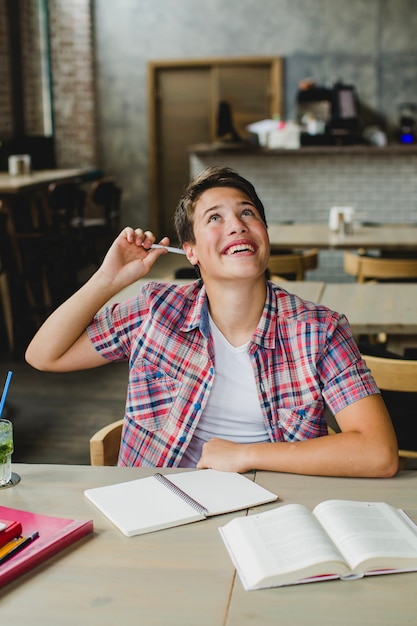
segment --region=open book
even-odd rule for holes
[[[246,590],[320,581],[337,578],[348,579],[374,575],[417,570],[417,527],[404,512],[385,503],[338,500],[331,500],[320,503],[311,513],[304,505],[290,504],[261,513],[234,519],[219,529],[222,537]]]
[[[164,475],[157,473],[155,475],[127,482],[85,490],[85,494],[101,512],[127,536],[142,534],[205,519],[206,517],[242,509],[276,500],[278,496],[238,473],[222,472],[214,470],[204,470],[186,471]]]

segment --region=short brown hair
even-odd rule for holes
[[[174,216],[174,222],[179,241],[181,245],[185,242],[195,243],[195,239],[193,227],[194,223],[193,221],[195,208],[197,202],[203,192],[209,189],[219,187],[232,187],[240,190],[253,202],[266,226],[267,225],[264,207],[255,190],[254,186],[248,181],[231,168],[217,166],[213,166],[205,169],[194,178],[186,187],[177,206]]]

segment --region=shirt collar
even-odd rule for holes
[[[273,322],[278,314],[278,305],[277,296],[271,283],[267,281],[266,297],[264,306],[258,326],[253,336],[252,340],[257,344],[269,349],[274,349],[276,344],[276,323]],[[205,338],[209,338],[210,332],[208,305],[207,295],[205,287],[203,283],[198,286],[198,282],[189,296],[193,300],[183,324],[181,331],[188,332],[198,327]]]
[[[188,332],[196,328],[199,328],[202,334],[208,339],[210,333],[208,307],[208,303],[205,285],[200,280],[193,284],[193,288],[191,292],[186,295],[192,302],[180,331]]]

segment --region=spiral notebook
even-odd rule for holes
[[[208,517],[247,508],[276,500],[279,497],[241,474],[207,469],[166,474],[157,473],[149,477],[102,487],[87,489],[85,495],[125,536],[133,536],[202,520]]]

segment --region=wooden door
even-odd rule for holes
[[[196,142],[197,137],[202,141],[210,141],[210,86],[209,71],[205,68],[187,68],[171,68],[157,74],[155,106],[156,124],[155,186],[156,200],[152,204],[155,211],[152,221],[152,228],[158,238],[167,235],[174,239],[173,212],[184,187],[187,182],[189,169],[187,147]]]
[[[231,109],[233,122],[240,139],[245,140],[248,136],[246,126],[255,121],[276,115],[282,115],[282,61],[278,58],[248,58],[244,59],[219,59],[179,62],[157,62],[149,64],[150,171],[150,226],[158,238],[168,234],[174,243],[176,238],[173,222],[173,216],[177,202],[189,178],[189,146],[201,143],[214,143],[217,139],[217,118],[220,102],[227,102]]]

